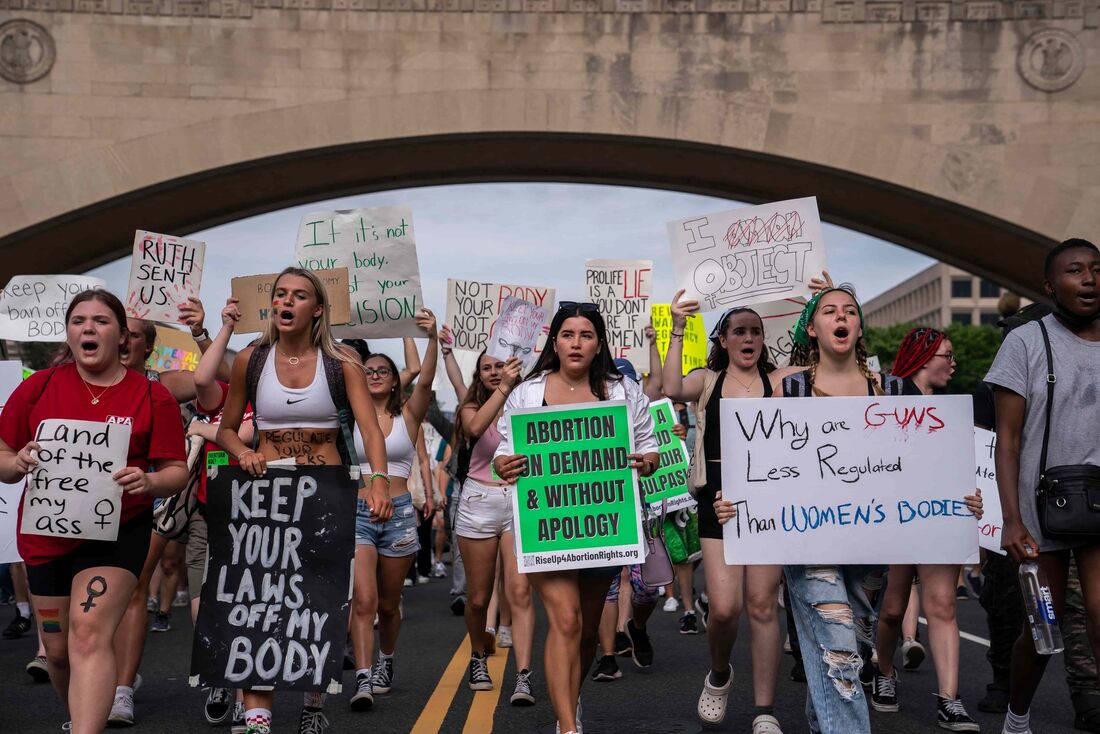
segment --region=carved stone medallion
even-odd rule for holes
[[[1074,84],[1084,71],[1084,52],[1080,43],[1071,32],[1059,29],[1044,29],[1036,32],[1026,39],[1018,52],[1017,65],[1019,73],[1028,84],[1037,89],[1046,92],[1055,92],[1063,90]]]
[[[9,81],[19,84],[27,84],[41,79],[50,72],[56,57],[56,47],[51,35],[44,27],[32,21],[24,19],[15,19],[0,24],[0,76]]]

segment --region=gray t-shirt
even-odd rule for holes
[[[1097,417],[1100,406],[1100,343],[1081,339],[1066,328],[1051,314],[1042,319],[1050,337],[1056,379],[1048,451],[1047,466],[1090,464],[1100,466],[1100,432],[1097,427]],[[1015,392],[1026,399],[1025,419],[1021,439],[1019,483],[1019,501],[1022,520],[1043,551],[1059,550],[1089,544],[1081,541],[1052,540],[1041,535],[1034,491],[1038,483],[1047,398],[1047,368],[1045,348],[1039,324],[1032,322],[1018,327],[1007,335],[985,379],[989,383]]]

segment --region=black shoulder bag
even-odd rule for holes
[[[1100,467],[1088,464],[1047,467],[1047,459],[1055,381],[1051,344],[1045,324],[1040,319],[1038,323],[1042,332],[1048,369],[1047,380],[1047,398],[1044,433],[1040,461],[1040,477],[1036,493],[1037,506],[1041,531],[1046,538],[1066,540],[1100,539]]]

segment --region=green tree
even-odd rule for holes
[[[1002,332],[995,327],[952,324],[946,328],[946,333],[951,342],[956,361],[956,371],[947,391],[954,394],[973,394],[978,384],[987,372],[1002,342]],[[901,341],[914,324],[899,324],[887,327],[867,327],[863,338],[869,355],[878,355],[883,371],[889,371]]]

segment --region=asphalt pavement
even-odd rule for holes
[[[490,666],[498,690],[474,694],[465,686],[466,662],[463,621],[449,612],[449,580],[434,580],[406,590],[404,624],[397,650],[393,692],[377,697],[373,711],[353,713],[347,703],[348,693],[330,696],[325,710],[334,731],[368,731],[374,734],[447,732],[477,734],[493,731],[505,734],[553,734],[555,720],[544,688],[540,650],[547,625],[540,609],[535,649],[534,707],[516,708],[507,704],[515,676],[514,655],[499,650]],[[638,671],[629,658],[619,658],[624,677],[611,683],[586,682],[582,691],[585,734],[684,734],[704,731],[693,712],[707,667],[706,635],[679,635],[677,614],[656,610],[649,625],[655,650],[655,663],[650,671]],[[205,723],[202,715],[203,693],[187,686],[192,631],[186,609],[175,609],[170,632],[150,634],[142,667],[143,686],[136,696],[137,733],[155,734],[218,731]],[[58,732],[66,712],[49,684],[35,684],[22,668],[35,653],[35,639],[29,635],[17,640],[0,640],[0,732]],[[942,731],[935,726],[935,674],[930,657],[916,672],[901,672],[899,691],[901,711],[895,714],[870,713],[875,734],[904,734]],[[1075,729],[1060,655],[1052,662],[1033,707],[1032,724],[1034,734],[1068,734]],[[965,638],[961,643],[960,691],[967,708],[987,733],[1000,734],[1003,716],[982,714],[975,707],[990,677],[983,644]],[[743,637],[735,649],[735,681],[725,724],[706,731],[750,733],[753,714],[747,626],[742,622]],[[775,709],[786,734],[808,733],[804,712],[806,686],[788,680],[791,658],[784,656]],[[301,697],[288,693],[276,697],[275,732],[295,732]],[[960,629],[979,638],[987,637],[983,613],[976,600],[959,602]],[[0,607],[0,626],[5,626],[14,607]],[[345,675],[345,690],[353,686],[353,674]]]

